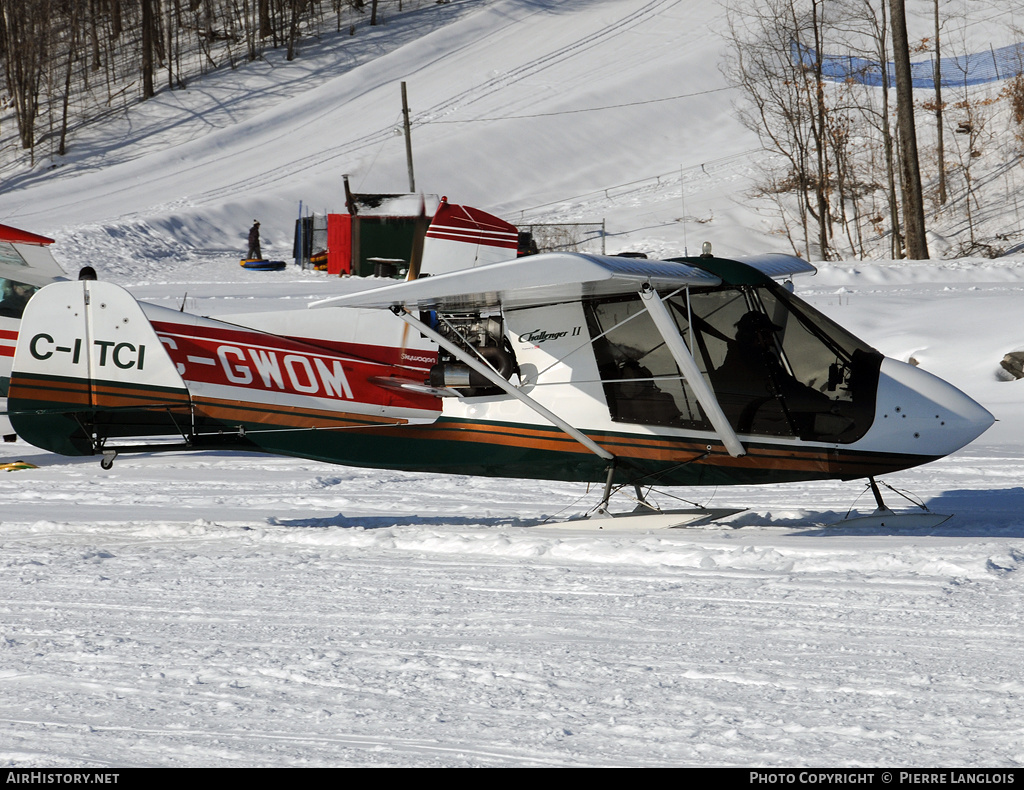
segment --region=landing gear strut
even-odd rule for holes
[[[608,467],[602,498],[592,514],[584,518],[565,522],[555,522],[541,525],[550,528],[574,529],[581,530],[644,531],[655,529],[677,528],[700,525],[726,518],[742,511],[742,509],[725,508],[715,509],[698,508],[682,510],[662,510],[648,501],[639,483],[632,483],[636,496],[637,505],[632,512],[617,514],[609,513],[609,501],[614,489],[615,464],[611,463]]]
[[[876,510],[871,515],[850,517],[849,512],[846,518],[828,526],[848,526],[918,528],[927,528],[937,526],[952,518],[952,514],[947,515],[934,513],[922,502],[916,502],[906,495],[886,483],[881,483],[919,508],[920,512],[897,512],[892,510],[885,504],[878,484],[873,477],[868,477],[869,485],[876,503]]]

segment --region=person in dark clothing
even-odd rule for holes
[[[247,260],[262,260],[260,241],[260,223],[254,219],[254,223],[249,232],[248,239],[248,251]]]
[[[3,280],[0,289],[0,316],[16,318],[21,318],[28,301],[38,288],[31,285],[12,280]]]
[[[782,380],[789,377],[778,358],[775,346],[777,333],[783,328],[777,325],[765,314],[755,311],[750,311],[744,315],[736,325],[736,339],[730,342],[724,364],[715,372],[719,382],[730,389],[764,392],[779,394]]]
[[[668,393],[661,390],[655,383],[653,373],[635,359],[627,358],[618,366],[617,377],[620,381],[612,384],[614,419],[625,422],[658,425],[670,425],[677,422],[681,415],[674,398]]]
[[[810,429],[814,414],[829,411],[831,404],[829,398],[796,378],[783,364],[779,356],[777,334],[784,328],[774,323],[766,314],[751,310],[738,321],[735,340],[731,341],[723,365],[713,373],[714,386],[723,409],[736,429],[745,432],[759,429],[769,433],[802,433]]]

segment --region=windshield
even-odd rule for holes
[[[881,355],[775,283],[768,285],[701,289],[675,294],[665,300],[682,336],[735,432],[742,434],[795,437],[825,441],[852,442],[864,434],[871,423]],[[613,421],[707,429],[711,428],[639,298],[631,296],[588,303],[588,322]]]

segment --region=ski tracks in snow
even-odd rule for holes
[[[503,89],[534,77],[590,50],[613,41],[625,31],[653,22],[662,14],[679,4],[681,0],[650,0],[632,7],[619,3],[607,4],[609,14],[614,16],[602,27],[575,38],[504,72],[485,77],[422,109],[417,108],[413,115],[414,129],[485,100],[494,101]],[[394,136],[395,122],[393,121],[370,132],[312,151],[300,146],[277,146],[276,150],[285,150],[291,154],[288,160],[242,178],[235,178],[214,188],[190,194],[185,202],[177,200],[147,209],[147,213],[170,213],[185,206],[214,205],[294,179],[297,173],[323,172],[339,160],[377,147]],[[517,34],[528,41],[538,33],[538,25],[553,25],[555,20],[547,19],[533,25],[524,24],[524,20],[533,17],[550,17],[557,13],[540,10],[526,10],[525,15],[513,14],[507,23],[486,27],[482,37],[464,43],[466,49],[486,47],[489,39]],[[259,136],[259,147],[273,146],[292,134],[299,120],[294,118],[274,137]],[[226,173],[241,172],[230,167],[230,159],[240,153],[248,156],[250,152],[236,148],[222,153],[219,168]],[[328,102],[319,112],[303,116],[301,124],[322,122],[337,106]],[[379,78],[346,99],[350,103],[365,98],[381,86]],[[488,112],[507,113],[522,101],[511,104],[498,104]],[[210,165],[206,161],[184,166],[204,169]],[[504,13],[510,10],[499,7],[494,13]],[[480,13],[490,13],[492,8],[483,8]],[[470,80],[478,76],[469,72]]]
[[[835,533],[825,538],[817,527],[726,527],[620,536],[533,530],[519,525],[560,507],[578,486],[365,472],[282,458],[203,456],[124,457],[107,473],[65,460],[0,478],[1,496],[15,504],[0,529],[0,683],[0,760],[10,765],[793,765],[1006,765],[1020,762],[1021,684],[1013,657],[1021,654],[1021,551],[998,537]],[[821,495],[812,486],[792,494],[798,505]]]

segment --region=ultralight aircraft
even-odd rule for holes
[[[106,469],[120,452],[259,451],[348,465],[447,474],[577,481],[604,485],[594,516],[608,516],[610,495],[619,487],[634,488],[643,518],[589,520],[589,528],[642,528],[694,524],[737,512],[699,509],[664,513],[647,504],[643,491],[652,487],[751,484],[868,478],[879,504],[872,523],[893,525],[898,519],[882,502],[874,477],[936,460],[966,445],[993,424],[992,415],[960,390],[919,368],[886,357],[793,294],[788,279],[815,269],[800,258],[778,254],[733,261],[710,255],[663,260],[559,252],[514,258],[515,229],[494,217],[443,202],[410,259],[409,280],[312,303],[309,308],[210,318],[138,302],[123,288],[105,281],[57,281],[36,292],[21,317],[7,395],[10,420],[19,435],[38,447],[66,455],[100,455]],[[914,524],[938,524],[945,516],[915,513]]]

